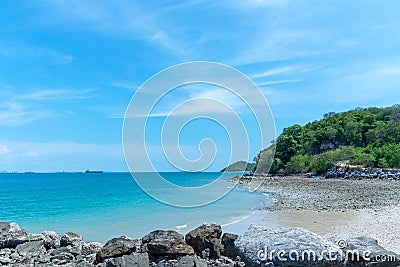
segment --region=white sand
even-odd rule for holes
[[[338,225],[332,228],[324,235],[329,237],[338,235],[351,237],[366,236],[376,239],[381,246],[400,255],[400,206],[395,207],[385,207],[379,210],[361,210],[357,212],[357,217],[350,221],[344,225]]]

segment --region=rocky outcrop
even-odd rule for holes
[[[121,257],[111,258],[105,261],[105,266],[108,267],[125,267],[129,266],[138,267],[148,267],[150,264],[149,257],[147,253],[133,253],[135,254],[125,255]]]
[[[43,238],[43,242],[46,249],[55,249],[60,247],[61,240],[61,236],[57,233],[53,231],[46,231],[42,233]]]
[[[223,255],[232,258],[234,258],[239,255],[237,255],[237,251],[234,243],[235,241],[238,237],[238,235],[229,233],[224,233],[221,240],[222,247],[222,251],[221,252]]]
[[[123,236],[124,237],[114,238],[107,242],[99,251],[96,256],[97,262],[103,262],[105,259],[112,258],[120,257],[124,255],[129,255],[136,251],[138,246],[140,246],[140,241],[138,240],[133,240],[127,237]]]
[[[183,235],[171,230],[166,231],[162,230],[156,230],[143,237],[142,240],[143,243],[146,247],[149,254],[155,257],[164,256],[189,255],[194,254],[194,249],[189,245],[185,243]]]
[[[336,167],[329,170],[325,173],[324,178],[333,178],[356,179],[379,179],[392,180],[396,180],[400,181],[400,170],[396,169],[386,169],[364,168],[360,167],[356,168],[351,168],[347,166],[339,166],[341,167]]]
[[[222,234],[222,230],[220,225],[213,224],[209,225],[205,224],[187,233],[185,237],[186,243],[190,245],[194,248],[197,253],[203,253],[204,256],[203,251],[208,250],[210,255],[206,255],[214,258],[219,258],[221,249],[222,248],[220,239]]]
[[[365,266],[392,267],[400,265],[400,260],[399,256],[379,246],[375,240],[365,237],[346,239],[340,238],[328,239],[301,228],[283,228],[273,229],[260,226],[251,226],[242,236],[226,233],[221,237],[222,233],[220,225],[203,225],[189,232],[186,237],[174,231],[157,230],[152,232],[140,239],[131,239],[125,236],[111,239],[104,245],[94,242],[85,242],[80,235],[68,232],[61,236],[54,232],[45,232],[39,235],[34,235],[20,228],[17,224],[0,222],[0,238],[2,246],[0,250],[0,266],[46,266],[131,267],[243,267],[264,266],[272,267],[277,266],[341,266],[360,267]]]
[[[60,246],[62,247],[71,246],[77,247],[81,246],[83,240],[81,235],[71,232],[67,232],[61,236],[60,242]]]
[[[375,240],[368,238],[345,239],[341,238],[330,239],[324,238],[310,231],[300,228],[269,228],[252,225],[247,231],[234,242],[238,255],[243,259],[247,266],[313,266],[317,267],[330,266],[398,266],[400,262],[399,256],[392,252],[386,250],[379,246]],[[391,259],[382,262],[380,256],[385,255],[386,259]]]

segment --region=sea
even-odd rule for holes
[[[0,174],[0,220],[18,223],[23,228],[33,233],[40,233],[47,230],[63,233],[69,231],[81,234],[86,241],[104,242],[114,237],[125,235],[134,238],[138,238],[154,230],[161,229],[175,230],[183,234],[204,223],[217,223],[225,226],[239,222],[271,204],[272,198],[256,192],[251,193],[246,190],[235,187],[222,198],[214,202],[200,207],[188,208],[175,207],[160,202],[145,193],[136,183],[130,173],[105,172],[97,174],[73,173],[8,173]],[[204,172],[171,172],[160,174],[168,180],[176,184],[191,187],[201,186],[216,181],[230,189],[234,184],[224,179],[236,176],[235,173]],[[151,178],[151,173],[145,174]]]

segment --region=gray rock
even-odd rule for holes
[[[97,254],[101,249],[104,246],[101,243],[97,242],[83,242],[82,245],[82,254],[87,255],[93,254]]]
[[[226,256],[232,258],[234,258],[238,255],[234,244],[235,241],[238,237],[238,235],[229,233],[224,233],[222,237],[221,243],[223,247],[222,252],[222,254]]]
[[[68,247],[61,247],[59,248],[58,248],[54,250],[51,251],[50,255],[54,255],[53,256],[63,253],[71,253],[71,249]]]
[[[146,246],[149,253],[154,256],[158,256],[162,255],[167,256],[186,255],[190,255],[194,254],[194,249],[190,246],[185,243],[183,235],[171,230],[166,231],[162,230],[156,230],[143,237],[142,240],[143,244]]]
[[[50,263],[51,261],[51,256],[47,254],[41,254],[43,255],[40,255],[37,257],[37,261],[40,263]]]
[[[196,260],[195,256],[189,256],[185,255],[187,256],[183,256],[176,258],[178,259],[167,260],[165,259],[161,261],[156,265],[154,266],[161,267],[193,267],[195,266],[196,262]],[[207,267],[207,264],[204,260],[205,265],[202,266]],[[200,266],[198,266],[196,265],[198,267]]]
[[[13,262],[13,260],[7,257],[8,258],[4,257],[0,257],[0,263],[1,265],[5,265],[9,264]]]
[[[33,241],[27,242],[19,245],[18,244],[16,248],[18,252],[21,256],[25,256],[25,257],[29,254],[33,254],[37,255],[45,252],[46,251],[42,240],[38,241]]]
[[[219,256],[220,247],[218,242],[216,242],[216,238],[218,240],[221,238],[222,230],[220,225],[213,224],[209,225],[203,225],[189,232],[185,237],[186,243],[193,247],[197,253],[201,253],[204,250],[208,248],[210,249],[210,256],[212,257]]]
[[[247,266],[258,266],[262,265],[267,266],[313,266],[317,267],[330,266],[342,266],[345,260],[341,257],[342,252],[339,246],[334,242],[302,228],[280,228],[274,229],[255,225],[251,225],[247,231],[234,242],[237,250],[240,256]],[[327,253],[329,250],[330,254]]]
[[[114,258],[108,259],[105,262],[105,266],[108,267],[137,267],[148,267],[150,263],[149,261],[149,257],[147,253],[136,253],[129,255],[125,255],[121,257]]]
[[[12,254],[13,252],[13,250],[9,248],[2,248],[4,249],[0,249],[0,256],[8,256]]]
[[[156,230],[142,237],[142,242],[143,244],[159,240],[172,239],[176,241],[177,242],[184,242],[184,236],[175,231],[169,230]]]
[[[176,263],[173,265],[176,267],[194,267],[195,265],[195,257],[191,256],[183,256],[178,258]]]
[[[104,261],[105,259],[112,258],[120,257],[124,255],[127,255],[131,254],[137,250],[138,242],[140,245],[140,240],[133,240],[127,237],[118,237],[120,238],[115,238],[108,241],[100,250],[96,255],[96,260],[100,263]]]
[[[386,267],[396,267],[400,266],[400,256],[393,252],[387,250],[378,245],[377,240],[368,237],[350,238],[344,238],[336,237],[331,239],[334,243],[344,244],[343,250],[346,255],[348,266],[363,266]],[[386,257],[386,260],[383,260],[382,256]]]
[[[15,248],[17,245],[32,241],[38,241],[43,239],[43,235],[31,234],[24,230],[20,228],[18,224],[15,223],[3,222],[0,221],[0,249],[5,248]]]
[[[195,257],[195,266],[198,267],[207,267],[208,265],[206,260],[202,259],[198,258],[200,257]]]
[[[71,232],[67,232],[61,236],[60,242],[60,246],[62,247],[71,246],[81,246],[83,240],[81,235]]]
[[[61,264],[65,264],[74,260],[76,258],[70,253],[66,252],[62,252],[58,254],[51,257],[51,262],[59,265]]]
[[[17,252],[13,252],[10,256],[10,258],[14,260],[18,260],[22,259],[22,256]]]
[[[42,233],[44,245],[46,249],[55,249],[60,247],[61,237],[57,232],[51,231],[46,231]]]

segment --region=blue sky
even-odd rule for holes
[[[200,60],[220,62],[232,66],[252,78],[263,92],[272,109],[278,134],[285,127],[295,123],[303,124],[320,118],[329,111],[343,111],[357,107],[390,106],[400,102],[400,50],[399,19],[400,1],[294,1],[289,0],[209,1],[88,1],[81,0],[27,1],[0,1],[0,171],[81,171],[89,168],[113,171],[126,171],[121,142],[123,116],[127,106],[136,89],[153,74],[169,66],[189,61]],[[226,136],[218,127],[207,122],[197,122],[182,133],[182,145],[188,158],[196,158],[198,154],[198,141],[205,137],[213,138],[216,144],[222,146],[217,155],[223,159],[229,152]],[[225,91],[201,88],[198,93],[228,99]],[[154,146],[156,162],[159,151],[156,133],[148,139],[148,146]],[[217,159],[210,170],[219,170],[225,161]],[[159,165],[161,170],[174,170],[160,159]],[[184,92],[176,92],[175,100],[187,97]],[[257,135],[251,130],[255,127],[250,121],[248,127],[250,134]],[[252,156],[256,155],[258,147],[254,145],[251,149]],[[167,101],[160,109],[167,108],[174,101]]]

